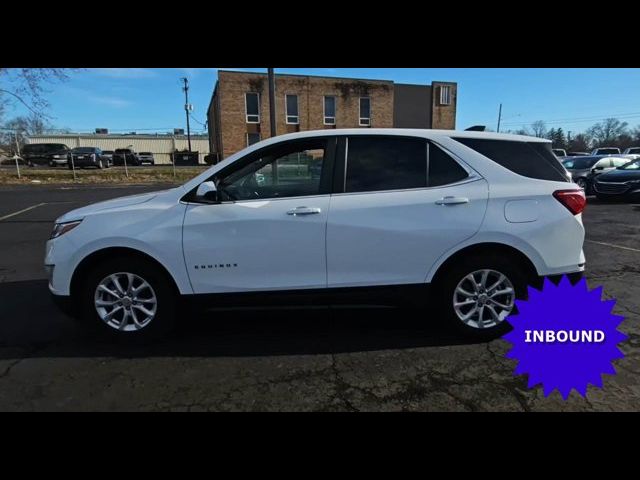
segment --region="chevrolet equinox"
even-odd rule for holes
[[[436,314],[430,318],[445,318],[464,333],[486,338],[501,335],[508,329],[507,316],[513,311],[515,298],[525,298],[527,285],[564,274],[580,277],[584,269],[582,212],[585,205],[585,193],[575,185],[545,139],[483,132],[390,129],[319,130],[283,135],[254,144],[214,166],[182,186],[169,190],[115,199],[74,210],[57,219],[45,252],[50,291],[63,310],[97,329],[117,337],[154,338],[169,331],[175,321],[184,315],[188,299],[215,306],[253,302],[341,302],[403,305],[426,298]]]

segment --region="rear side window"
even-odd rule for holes
[[[425,140],[417,138],[357,136],[348,138],[348,150],[346,172],[345,193],[423,188],[427,186],[427,169],[426,144]]]
[[[439,147],[431,143],[429,145],[429,171],[428,182],[430,187],[442,186],[459,182],[467,178],[468,174],[452,157]]]
[[[526,142],[495,140],[468,138],[453,138],[457,141],[483,155],[515,173],[527,177],[536,179],[568,182],[562,165],[552,151],[550,143]]]

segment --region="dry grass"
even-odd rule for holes
[[[66,184],[111,184],[124,185],[128,184],[183,183],[191,179],[206,170],[209,166],[193,167],[177,167],[174,176],[173,167],[155,166],[157,167],[147,167],[129,168],[129,177],[126,176],[124,167],[112,167],[108,169],[100,170],[94,169],[76,170],[76,177],[74,181],[73,172],[66,168],[36,169],[25,167],[20,168],[21,178],[18,178],[15,168],[0,168],[0,185]]]

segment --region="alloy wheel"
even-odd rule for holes
[[[489,269],[475,271],[467,275],[458,283],[453,296],[453,307],[458,318],[467,326],[478,329],[484,329],[494,327],[502,323],[510,314],[514,308],[515,296],[515,290],[513,284],[503,273]]]
[[[110,327],[116,330],[128,332],[141,330],[149,325],[156,315],[157,311],[157,300],[155,292],[151,285],[141,277],[135,274],[126,272],[120,272],[109,275],[99,282],[96,288],[94,298],[94,306],[101,320]]]

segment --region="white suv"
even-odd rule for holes
[[[64,310],[106,332],[125,337],[153,337],[167,331],[190,299],[216,306],[262,302],[331,302],[406,303],[431,297],[440,312],[465,333],[492,337],[505,332],[515,299],[526,295],[526,284],[536,284],[542,276],[580,275],[584,269],[582,212],[586,199],[552,152],[550,141],[529,137],[477,132],[387,129],[319,130],[280,136],[256,144],[228,158],[182,186],[170,190],[116,199],[71,211],[58,219],[47,246],[45,264],[50,276],[49,288]]]

